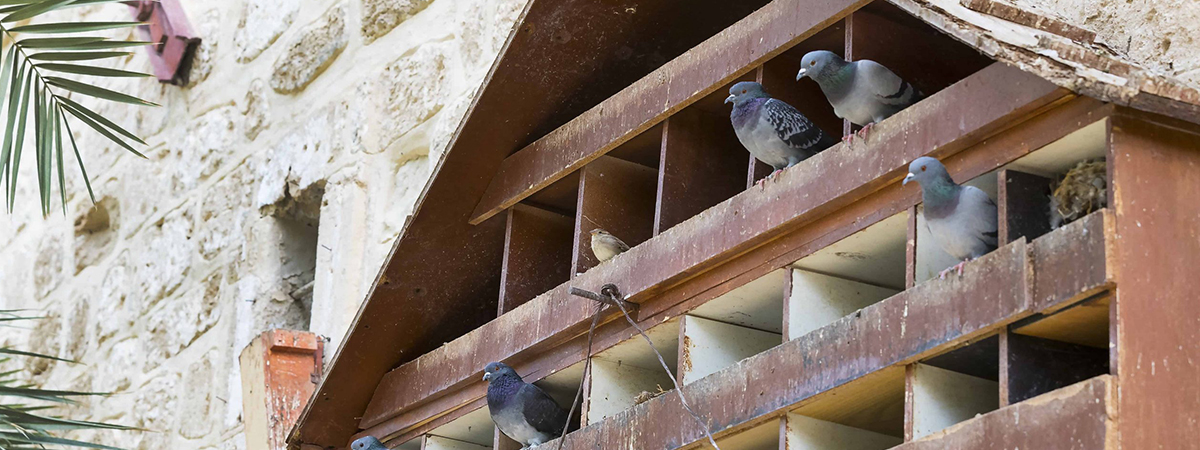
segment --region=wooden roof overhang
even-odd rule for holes
[[[637,81],[604,82],[574,71],[527,106],[530,65],[554,66],[577,60],[585,50],[575,49],[569,55],[547,50],[542,25],[572,21],[587,30],[595,23],[534,0],[453,142],[394,251],[376,286],[293,435],[292,442],[328,447],[345,446],[357,429],[403,441],[455,416],[455,409],[480,404],[484,388],[477,375],[485,362],[505,359],[534,380],[581,360],[590,305],[567,295],[569,285],[594,290],[617,279],[630,300],[642,304],[638,319],[649,325],[660,322],[918,203],[915,190],[901,190],[897,184],[908,161],[927,154],[944,158],[956,178],[978,176],[1113,113],[1113,107],[1058,87],[1067,76],[1034,75],[997,62],[875,127],[869,141],[833,147],[802,169],[787,171],[759,190],[743,192],[632,249],[619,263],[597,267],[484,325],[495,313],[504,223],[491,215],[599,157],[668,116],[868,3],[863,1],[776,0]],[[1022,317],[1074,302],[1111,279],[1103,263],[1098,271],[1066,264],[1061,281],[1071,286],[1039,305],[1036,285],[997,309],[981,304],[941,305],[991,315],[956,319],[979,325],[931,340],[912,336],[878,365],[890,367],[972,339]],[[1159,90],[1118,91],[1101,82],[1089,84],[1074,78],[1071,87],[1106,100],[1199,122],[1194,92],[1168,84],[1157,85],[1140,79]],[[982,34],[946,11],[927,2],[888,0],[952,35],[972,41],[990,56],[1019,65],[1039,61],[1014,44]],[[796,340],[772,350],[724,375],[687,388],[705,402],[729,401],[718,387],[729,388],[804,352],[803,347],[837,344]],[[1012,273],[1011,282],[1029,283],[1021,273],[1038,264],[1037,253],[1019,242],[989,257],[998,273]],[[772,408],[747,404],[716,422],[736,428],[763,421],[788,403]],[[677,406],[665,396],[612,420],[635,421],[624,425],[649,427],[646,408],[674,417]],[[629,336],[632,331],[609,316],[599,330],[597,352]],[[779,391],[779,402],[798,401],[834,385],[787,383],[779,389],[819,389],[815,392]],[[915,300],[944,296],[962,302],[983,302],[937,292],[908,291],[891,305],[916,306]],[[1085,246],[1074,251],[1105,254],[1107,232],[1065,245]],[[638,41],[631,25],[617,21],[608,31],[619,37],[611,49]],[[680,436],[658,437],[647,427],[645,432],[660,444],[681,444]],[[895,319],[881,305],[877,325]],[[986,281],[977,272],[978,286],[967,288],[986,293]],[[1101,218],[1078,226],[1105,228]],[[862,333],[851,320],[844,333]],[[633,82],[621,95],[600,99]],[[1061,63],[1080,72],[1095,68]],[[590,102],[599,104],[570,121]],[[514,57],[516,48],[537,56]],[[881,367],[860,367],[863,374]]]

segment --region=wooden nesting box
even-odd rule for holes
[[[959,449],[1022,448],[1060,449],[1185,448],[1200,440],[1200,307],[1189,284],[1200,272],[1200,93],[1093,48],[1089,32],[990,0],[851,0],[665,1],[633,6],[598,0],[533,0],[498,60],[338,355],[290,439],[294,446],[343,449],[355,438],[371,434],[400,449],[516,449],[488,420],[481,370],[489,361],[504,361],[567,405],[582,385],[580,427],[566,436],[563,449],[664,449],[705,447],[704,431],[684,410],[674,380],[725,450]],[[723,98],[736,81],[756,80],[835,136],[856,130],[837,117],[814,82],[794,80],[801,56],[817,48],[879,61],[924,92],[923,101],[873,126],[866,138],[839,144],[757,186],[770,169],[749,157],[732,132]],[[936,275],[956,262],[929,241],[918,188],[899,184],[909,162],[924,155],[940,158],[956,180],[984,189],[999,206],[999,248],[943,280]],[[1050,184],[1079,161],[1106,159],[1107,206],[1054,230],[1048,217]],[[603,312],[590,355],[584,355],[594,303],[568,294],[571,286],[595,291],[612,282],[639,307],[634,316],[661,352],[672,373],[661,370],[655,354],[617,312]],[[589,230],[604,227],[634,248],[600,264],[589,252]],[[641,393],[669,391],[644,402]]]

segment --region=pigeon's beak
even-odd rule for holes
[[[724,103],[729,104],[734,102],[735,100],[735,95],[730,94],[725,100]]]
[[[916,177],[915,174],[909,173],[904,179],[902,183],[902,185],[907,185],[908,182],[915,180]]]
[[[491,377],[492,374],[490,373],[485,373],[483,376],[483,380],[485,381],[489,381]]]
[[[808,69],[802,68],[801,68],[798,73],[796,79],[796,81],[798,81],[806,76],[807,70]]]

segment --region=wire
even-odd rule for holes
[[[578,388],[571,407],[568,413],[567,420],[559,440],[558,450],[562,449],[566,439],[567,433],[571,424],[571,418],[580,404],[582,398],[584,385],[590,375],[591,357],[594,333],[601,311],[604,309],[605,303],[597,303],[597,308],[593,316],[590,328],[588,333],[587,348],[585,355],[585,365],[583,369],[583,376],[580,381]]]

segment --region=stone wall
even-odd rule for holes
[[[115,422],[145,428],[150,432],[86,433],[80,437],[130,449],[244,449],[237,354],[257,333],[275,327],[309,330],[329,338],[326,355],[332,354],[378,271],[450,137],[525,3],[521,0],[183,0],[190,20],[204,40],[187,87],[163,86],[153,79],[118,81],[109,85],[164,105],[157,109],[85,101],[147,139],[143,160],[77,125],[75,129],[98,204],[93,208],[76,166],[68,162],[68,207],[42,219],[37,207],[36,176],[23,169],[15,212],[0,219],[0,309],[40,309],[48,317],[27,332],[0,328],[0,342],[75,360],[81,364],[29,362],[30,381],[49,387],[114,392],[114,396],[90,398],[69,409],[73,418]],[[128,10],[120,5],[72,9],[55,20],[129,20]],[[149,71],[144,53],[115,64]],[[25,152],[24,169],[33,168],[32,153]]]

